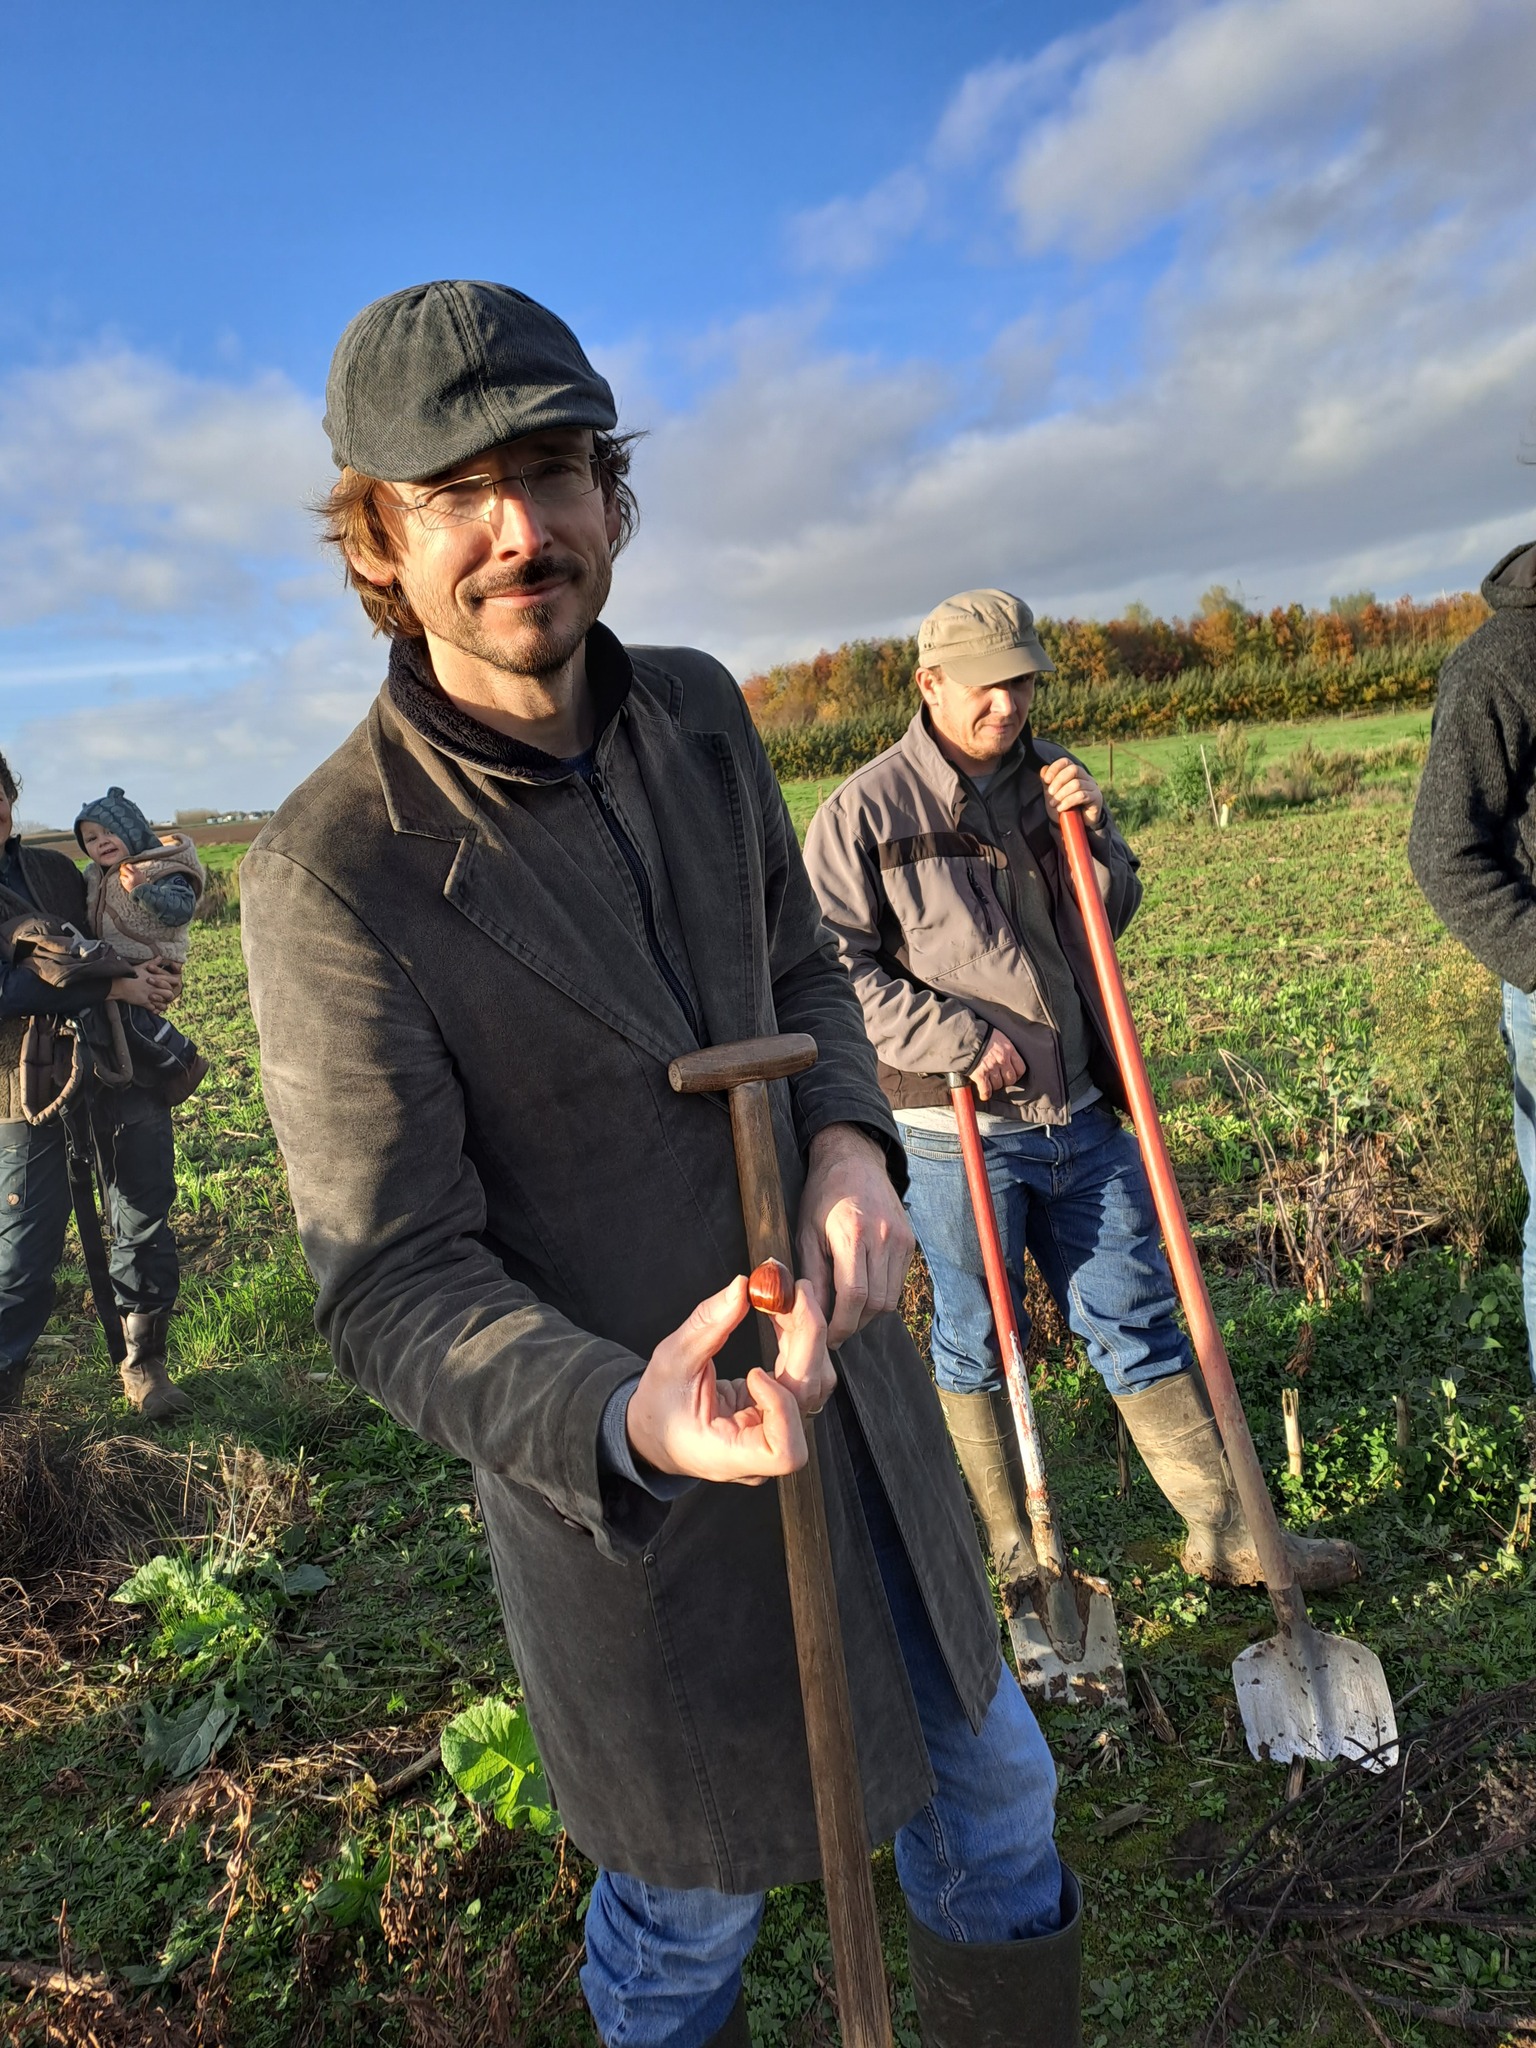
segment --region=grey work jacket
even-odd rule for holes
[[[665,1886],[747,1891],[813,1875],[819,1865],[775,1488],[701,1484],[670,1504],[605,1475],[597,1455],[603,1406],[665,1335],[747,1263],[729,1120],[721,1099],[674,1094],[665,1069],[695,1042],[635,920],[621,918],[582,868],[580,831],[591,791],[475,770],[409,726],[388,697],[264,828],[241,868],[244,929],[265,1090],[319,1295],[317,1318],[341,1367],[406,1425],[472,1463],[508,1637],[559,1809],[575,1842],[596,1861]],[[819,1064],[771,1095],[791,1217],[811,1136],[848,1120],[895,1137],[857,1005],[816,909],[782,799],[732,678],[708,656],[686,649],[635,649],[623,717],[654,820],[709,1044],[789,1030],[817,1038]],[[840,1351],[839,1368],[889,1499],[963,1710],[979,1726],[1000,1675],[998,1634],[967,1505],[931,1382],[898,1318],[885,1316]],[[932,1776],[834,1408],[818,1424],[869,1831],[887,1838],[927,1797]],[[721,1356],[728,1374],[757,1361],[750,1327]]]
[[[858,995],[887,1098],[898,1108],[948,1104],[947,1072],[971,1070],[995,1027],[1012,1041],[1027,1064],[1021,1082],[988,1100],[987,1111],[1031,1123],[1063,1123],[1070,1113],[1058,1033],[1039,977],[997,884],[1010,870],[1014,888],[1046,886],[1055,932],[1095,1040],[1089,1071],[1106,1096],[1124,1106],[1087,941],[1058,832],[1049,821],[1038,775],[1016,777],[1013,810],[998,840],[966,827],[968,788],[934,741],[921,710],[899,742],[849,777],[818,809],[807,834],[805,860],[824,915]],[[1114,933],[1124,930],[1141,898],[1134,856],[1107,814],[1089,836],[1099,885]],[[1024,742],[1039,764],[1072,756],[1026,732]]]

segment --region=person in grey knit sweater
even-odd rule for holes
[[[1480,586],[1494,615],[1450,656],[1441,674],[1429,754],[1416,803],[1407,851],[1415,879],[1447,928],[1504,983],[1502,1028],[1512,1067],[1516,1148],[1531,1199],[1524,1234],[1523,1286],[1533,1379],[1536,1375],[1536,635],[1536,543],[1527,543],[1507,553]]]

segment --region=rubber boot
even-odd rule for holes
[[[962,1394],[939,1389],[939,1398],[969,1493],[982,1523],[996,1573],[1005,1615],[1011,1619],[1029,1607],[1029,1588],[1038,1572],[1027,1514],[1026,1487],[1019,1444],[1006,1392]]]
[[[1263,1573],[1203,1383],[1187,1370],[1134,1395],[1115,1397],[1115,1404],[1155,1483],[1189,1526],[1181,1561],[1186,1572],[1220,1585],[1251,1586],[1263,1584]],[[1361,1576],[1361,1554],[1345,1540],[1305,1538],[1281,1531],[1301,1588],[1307,1592],[1333,1589]]]
[[[1063,1864],[1062,1927],[1052,1934],[1002,1943],[969,1943],[941,1939],[908,1914],[909,1968],[924,2048],[1081,2048],[1081,1892],[1076,1880]]]
[[[21,1413],[23,1390],[28,1363],[24,1360],[21,1364],[0,1370],[0,1418]]]
[[[711,2039],[705,2048],[752,2048],[752,2041],[748,2023],[744,1993],[741,1993],[723,2027]]]
[[[193,1402],[168,1376],[166,1354],[170,1309],[131,1313],[123,1317],[127,1354],[119,1370],[128,1403],[149,1421],[171,1420],[191,1410]]]

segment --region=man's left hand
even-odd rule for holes
[[[1102,791],[1084,767],[1069,758],[1060,758],[1043,766],[1040,772],[1049,817],[1053,823],[1058,822],[1062,811],[1080,807],[1084,812],[1084,822],[1091,828],[1096,828],[1104,818]]]
[[[833,1349],[875,1318],[899,1307],[904,1280],[915,1248],[914,1235],[889,1176],[885,1153],[870,1136],[850,1125],[830,1125],[811,1141],[807,1176],[798,1216],[797,1247],[801,1271],[827,1318],[827,1343]]]

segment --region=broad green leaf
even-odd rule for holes
[[[378,1856],[371,1871],[366,1868],[361,1843],[355,1836],[342,1845],[334,1873],[316,1890],[308,1905],[312,1912],[323,1913],[338,1927],[350,1927],[364,1919],[377,1920],[381,1896],[388,1884],[391,1862],[387,1849]]]
[[[178,1554],[160,1554],[151,1558],[134,1572],[111,1597],[115,1603],[138,1604],[157,1608],[171,1601],[184,1601],[189,1595],[192,1578],[185,1558]]]
[[[230,1734],[240,1714],[237,1703],[228,1698],[222,1683],[216,1684],[211,1693],[176,1715],[161,1715],[150,1705],[144,1707],[144,1737],[139,1751],[144,1766],[163,1770],[176,1779],[191,1776],[209,1760]]]
[[[280,1573],[281,1592],[288,1597],[315,1595],[334,1584],[332,1577],[319,1565],[307,1562],[288,1567]]]
[[[546,1833],[559,1823],[553,1813],[535,1741],[524,1709],[493,1697],[480,1701],[454,1718],[442,1729],[441,1746],[442,1763],[461,1792],[476,1803],[490,1806],[501,1824],[512,1828],[525,1814],[536,1829]]]

